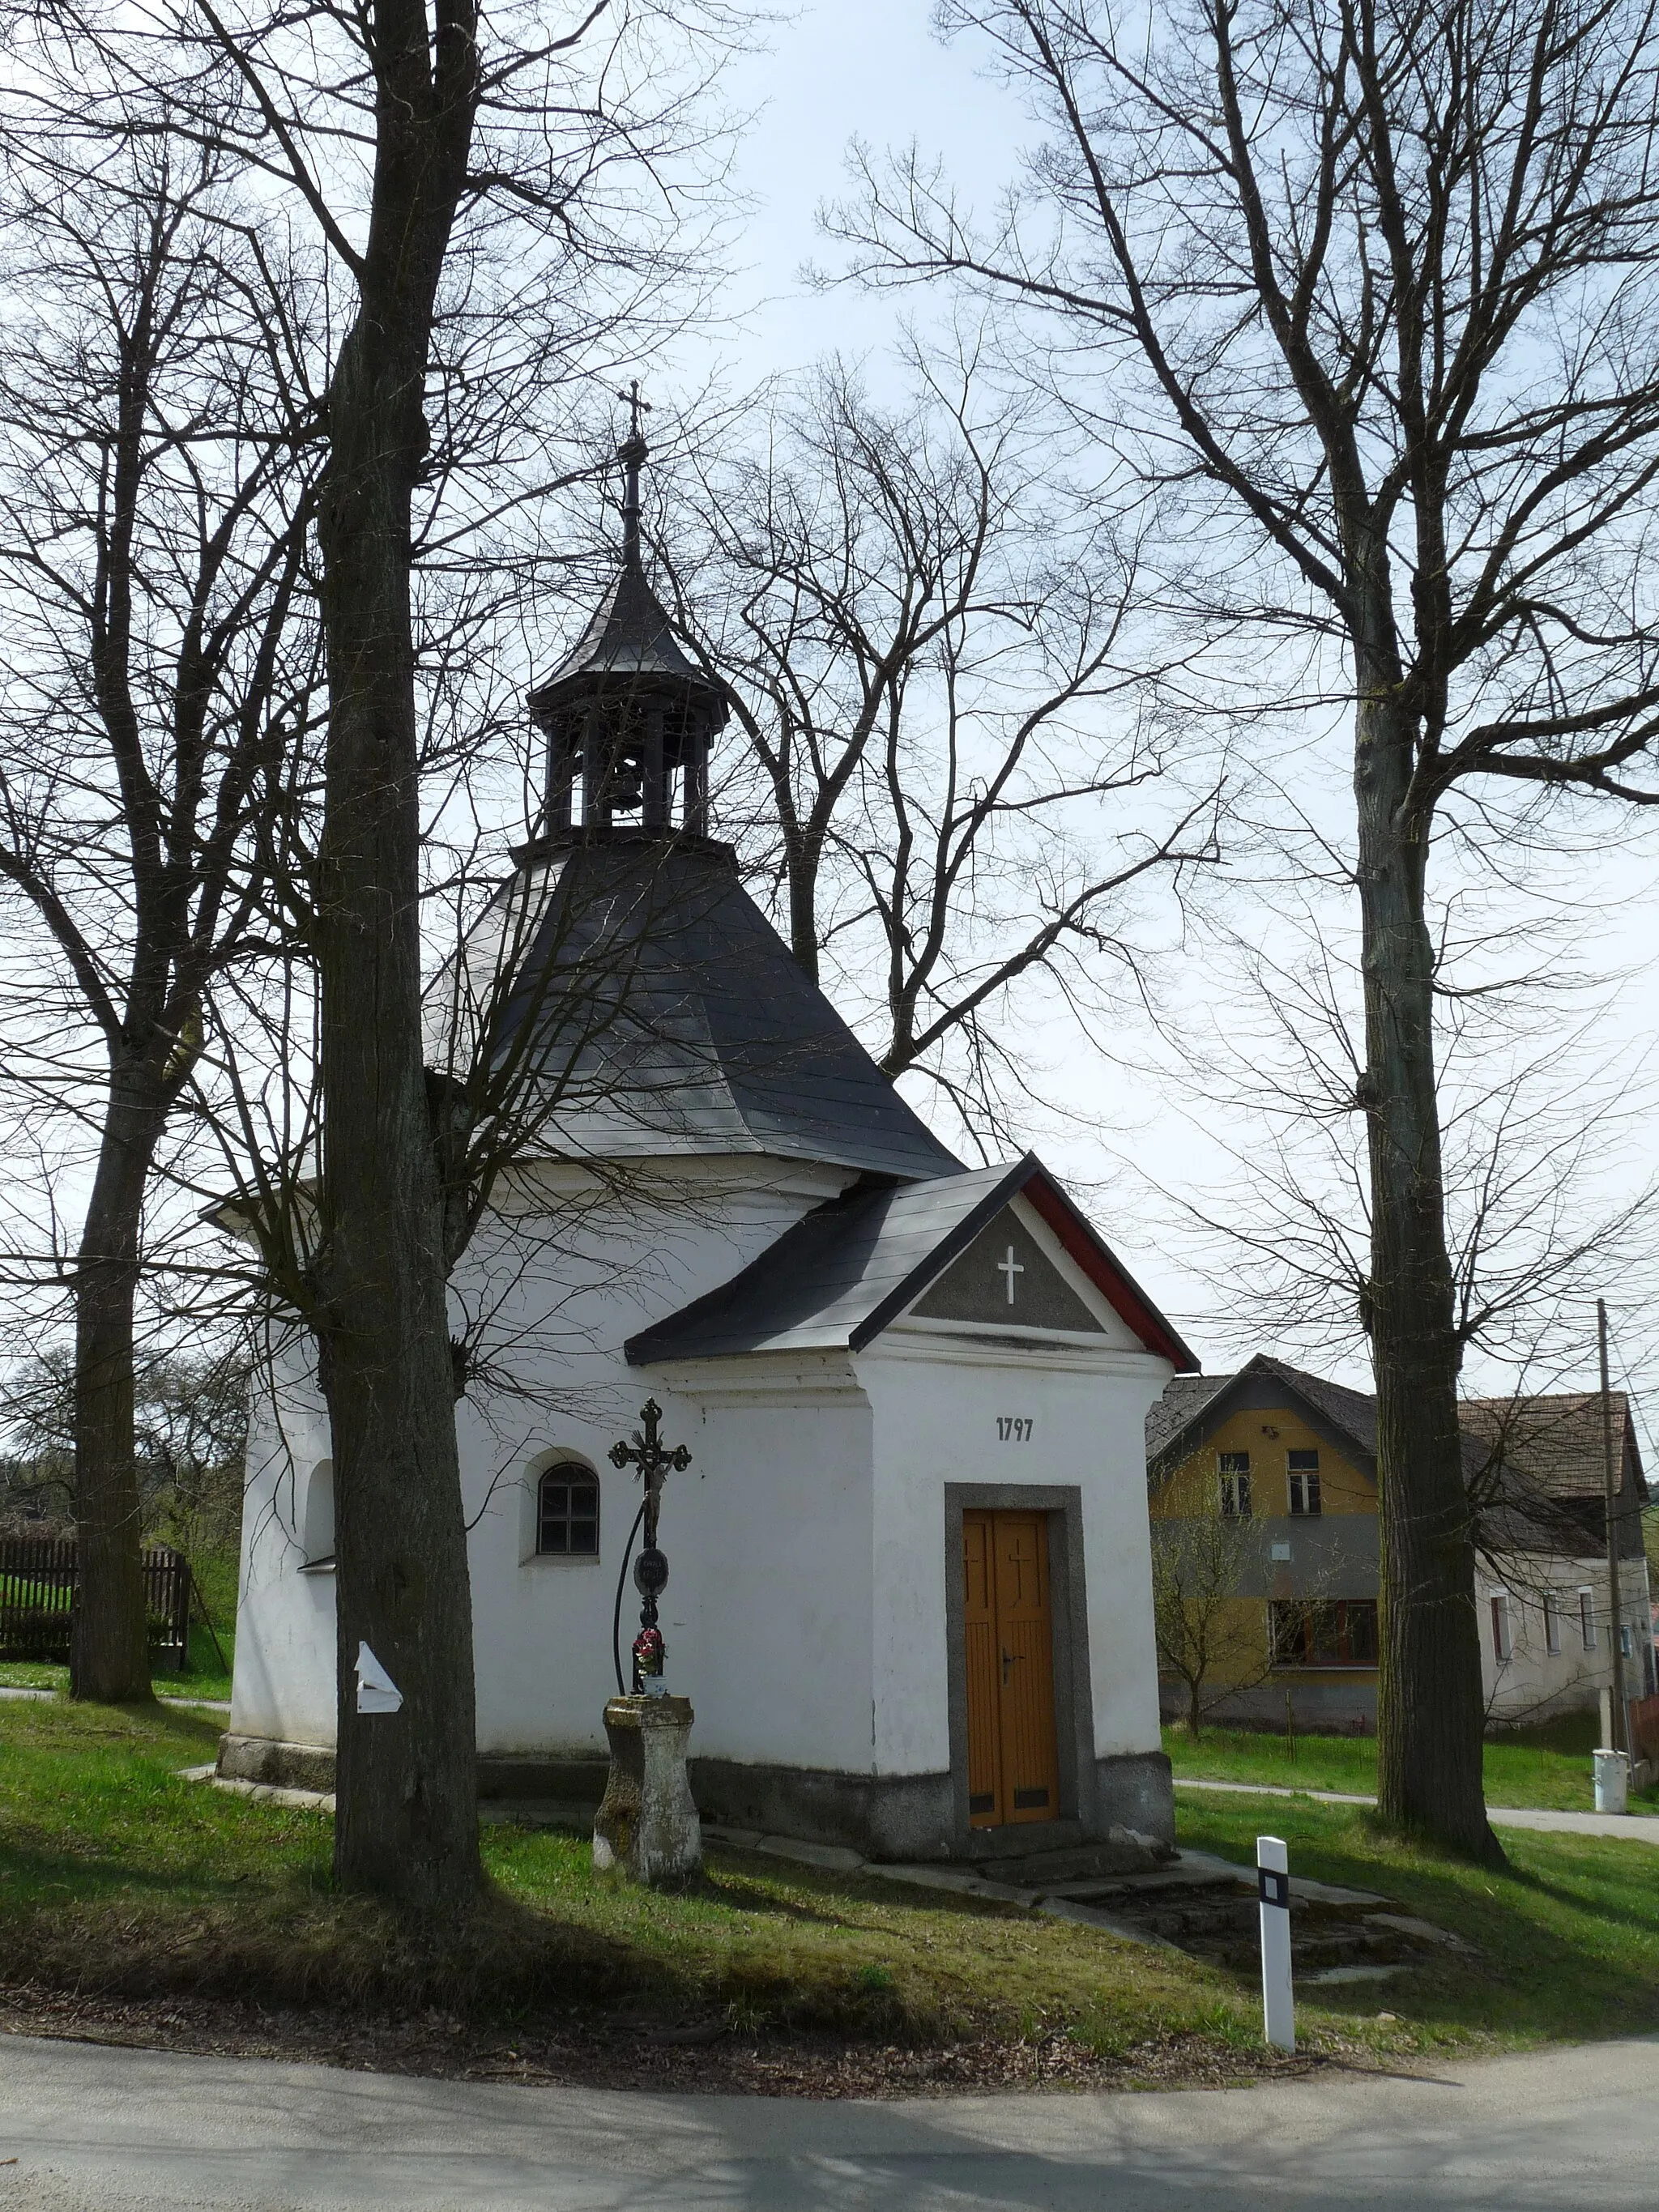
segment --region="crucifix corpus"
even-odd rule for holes
[[[630,1440],[615,1443],[608,1456],[617,1468],[636,1467],[644,1484],[644,1546],[634,1566],[634,1579],[642,1598],[640,1632],[633,1644],[633,1693],[643,1694],[648,1683],[664,1679],[666,1648],[659,1626],[658,1601],[669,1577],[668,1562],[656,1543],[662,1488],[667,1471],[684,1471],[692,1459],[688,1447],[666,1448],[659,1437],[662,1408],[651,1398],[641,1410],[641,1427],[633,1431]]]

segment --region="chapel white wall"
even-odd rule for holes
[[[699,1756],[867,1770],[870,1763],[869,1409],[851,1390],[822,1404],[708,1405],[675,1391],[658,1375],[623,1368],[614,1384],[623,1401],[607,1417],[557,1424],[557,1450],[593,1468],[601,1492],[601,1558],[597,1561],[537,1557],[521,1536],[542,1452],[526,1455],[517,1480],[500,1486],[471,1536],[480,1751],[604,1753],[603,1704],[615,1691],[612,1631],[617,1577],[640,1495],[637,1478],[607,1463],[609,1444],[633,1427],[647,1394],[662,1405],[665,1441],[690,1448],[692,1465],[666,1478],[659,1536],[672,1573],[659,1607],[672,1688],[693,1698]],[[630,1576],[624,1585],[620,1636],[624,1675],[641,1604]]]
[[[318,1526],[313,1486],[332,1482],[328,1422],[306,1344],[297,1339],[276,1349],[252,1395],[246,1454],[230,1731],[235,1734],[317,1746],[331,1746],[337,1738],[334,1577],[331,1572],[304,1573],[307,1525]]]
[[[452,1326],[484,1309],[526,1395],[483,1388],[457,1407],[458,1442],[469,1538],[480,1750],[602,1753],[604,1700],[615,1691],[611,1626],[621,1552],[640,1498],[637,1479],[605,1456],[655,1391],[667,1441],[691,1446],[694,1467],[669,1479],[660,1534],[672,1571],[662,1612],[674,1675],[697,1701],[699,1751],[736,1759],[796,1760],[815,1742],[869,1766],[869,1419],[855,1391],[805,1406],[705,1404],[627,1364],[620,1345],[635,1331],[725,1282],[849,1179],[842,1170],[748,1158],[689,1163],[677,1187],[658,1171],[663,1205],[589,1204],[559,1218],[556,1234],[531,1214],[487,1224],[452,1285]],[[297,1334],[281,1361],[275,1396],[261,1391],[252,1407],[231,1732],[329,1747],[336,1741],[334,1577],[302,1572],[307,1484],[331,1447],[307,1339]],[[598,1561],[534,1556],[534,1485],[540,1469],[557,1456],[583,1461],[600,1482],[602,1549]],[[640,1608],[630,1577],[623,1606],[623,1670]],[[759,1679],[750,1656],[757,1647],[774,1656]],[[731,1632],[737,1604],[750,1608],[740,1637]]]
[[[872,1571],[877,1771],[894,1776],[942,1773],[951,1766],[946,1642],[946,1575],[961,1570],[946,1554],[945,1485],[1076,1486],[1079,1489],[1096,1757],[1161,1750],[1145,1471],[1144,1419],[1171,1375],[1170,1363],[1149,1353],[1078,1349],[1075,1355],[996,1346],[969,1338],[895,1329],[855,1360],[855,1372],[873,1410],[875,1449]],[[999,1418],[1029,1417],[1035,1425],[1028,1443],[999,1435]]]

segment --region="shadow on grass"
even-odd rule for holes
[[[1627,1908],[1613,1901],[1604,1893],[1592,1893],[1584,1881],[1574,1886],[1559,1879],[1550,1880],[1534,1870],[1511,1862],[1504,1870],[1504,1878],[1520,1888],[1533,1893],[1572,1911],[1592,1916],[1603,1922],[1629,1929],[1653,1938],[1659,1931],[1656,1924],[1656,1906],[1644,1911],[1638,1907]],[[1659,1868],[1655,1869],[1656,1880],[1659,1880]]]
[[[222,1724],[217,1716],[207,1717],[185,1708],[147,1700],[123,1705],[80,1704],[65,1699],[8,1701],[1,1708],[0,1743],[10,1753],[44,1752],[57,1755],[84,1749],[120,1747],[134,1756],[162,1759],[180,1750],[216,1751]]]
[[[791,1923],[851,1929],[860,1925],[856,1904],[899,1908],[902,1901],[878,1884],[859,1883],[855,1903],[837,1911],[830,1903],[834,1889],[826,1881],[823,1890],[823,1903],[817,1905],[806,1902],[793,1886],[795,1869],[777,1878],[790,1880],[793,1888],[784,1894],[769,1887],[763,1879],[732,1868],[729,1861],[721,1863],[716,1879],[705,1875],[697,1889],[711,1901],[755,1916]],[[808,1887],[817,1887],[811,1875],[800,1871]],[[941,1897],[941,1905],[965,1901]]]
[[[219,1875],[141,1866],[113,1844],[102,1850],[43,1848],[28,1841],[27,1823],[0,1844],[0,1878],[7,1884],[0,1928],[37,1904],[49,1902],[48,1893],[64,1890],[76,1904],[94,1905],[122,1894],[172,1900],[181,1911],[216,1899],[242,1900],[252,1876],[246,1874]],[[289,1881],[307,1881],[304,1869],[284,1869]]]
[[[170,1877],[102,1854],[47,1850],[15,1843],[0,1852],[0,1980],[127,1998],[189,1996],[381,2016],[432,2011],[486,2021],[520,2020],[572,2007],[730,2009],[797,2026],[839,2029],[866,2039],[903,2031],[932,2038],[945,2022],[938,1995],[872,1983],[866,1952],[812,1954],[764,1939],[764,1927],[815,1923],[833,1932],[843,1924],[835,1915],[750,1886],[693,1885],[684,1893],[762,1923],[761,1941],[749,1952],[665,1928],[594,1929],[491,1884],[467,1911],[425,1921],[374,1899],[336,1893],[325,1866],[284,1869],[276,1881]]]
[[[673,1978],[652,1972],[624,1942],[561,1922],[491,1889],[468,1911],[433,1921],[404,1915],[372,1898],[340,1896],[323,1875],[312,1884],[297,1875],[266,1893],[249,1894],[246,1884],[184,1889],[122,1870],[118,1881],[85,1862],[35,1853],[27,1869],[33,1883],[47,1888],[61,1868],[78,1893],[67,1902],[45,1898],[11,1916],[0,1955],[0,1978],[129,1997],[183,1994],[383,2014],[430,2009],[488,2017],[573,1999],[605,1999]],[[89,1873],[98,1882],[98,1893],[87,1894]]]

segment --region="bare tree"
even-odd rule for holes
[[[754,774],[729,776],[722,802],[757,873],[774,883],[794,955],[815,981],[826,968],[881,1028],[875,1054],[892,1077],[915,1072],[938,1085],[975,1135],[1000,1131],[1006,1086],[1027,1073],[1007,1013],[1011,992],[1053,984],[1074,1021],[1088,1022],[1111,995],[1109,968],[1132,997],[1142,989],[1151,936],[1136,900],[1214,862],[1224,781],[1158,712],[1158,672],[1125,651],[1136,612],[1138,548],[1103,504],[1068,486],[1052,454],[1052,426],[988,390],[971,348],[910,354],[911,397],[896,407],[878,404],[847,364],[831,361],[774,403],[763,434],[703,472],[698,502],[709,540],[681,574],[680,616],[726,683]]]
[[[1185,1694],[1188,1736],[1198,1740],[1205,1715],[1221,1702],[1261,1685],[1278,1662],[1261,1602],[1245,1595],[1245,1586],[1260,1559],[1249,1521],[1209,1513],[1153,1517],[1152,1557],[1155,1625],[1159,1668],[1180,1683]]]
[[[9,1106],[25,1129],[79,1125],[60,1148],[90,1182],[74,1247],[17,1255],[23,1274],[67,1279],[75,1307],[74,1471],[80,1582],[71,1693],[111,1702],[150,1696],[139,1552],[143,1506],[134,1438],[135,1316],[157,1164],[192,1086],[214,979],[259,957],[269,927],[270,813],[291,801],[319,672],[302,610],[313,409],[304,380],[303,330],[264,313],[271,266],[238,231],[232,164],[150,120],[153,131],[116,143],[93,173],[15,91],[1,118],[7,224],[0,252],[9,308],[0,351],[0,582],[9,633],[0,710],[0,878],[13,935],[3,964],[10,1012]]]
[[[553,344],[562,307],[619,270],[668,281],[680,248],[673,232],[720,19],[716,0],[669,9],[520,4],[487,20],[471,0],[378,0],[366,10],[331,1],[301,21],[259,1],[163,0],[137,18],[54,0],[40,34],[73,54],[88,89],[62,126],[82,118],[88,140],[162,94],[197,136],[260,175],[272,225],[285,226],[345,300],[328,360],[317,533],[329,712],[314,917],[323,1127],[314,1199],[319,1231],[305,1297],[333,1429],[337,1506],[337,1876],[428,1909],[455,1905],[478,1886],[471,1618],[445,1297],[444,1204],[422,1046],[420,766],[414,579],[417,513],[438,428],[467,404],[445,374],[465,359],[505,379],[514,340],[531,356]],[[351,1683],[362,1643],[389,1668],[404,1692],[400,1713],[360,1722]]]
[[[868,180],[867,204],[844,221],[872,268],[911,278],[951,275],[1046,318],[1054,383],[1159,482],[1182,483],[1189,501],[1180,588],[1208,617],[1312,641],[1326,692],[1351,701],[1366,1053],[1353,1100],[1368,1123],[1370,1248],[1365,1290],[1377,1384],[1385,1580],[1378,1763],[1382,1810],[1464,1851],[1497,1854],[1483,1810],[1473,1526],[1458,1455],[1456,1323],[1436,1083],[1437,955],[1425,911],[1436,816],[1462,786],[1499,837],[1507,791],[1531,834],[1544,835],[1543,797],[1571,790],[1644,803],[1659,687],[1648,554],[1659,452],[1656,310],[1655,15],[1646,2],[1437,0],[1428,9],[1283,0],[1199,0],[1149,19],[1085,0],[951,0],[946,24],[987,39],[1048,133],[1002,220],[980,230],[916,161]]]
[[[249,1376],[238,1340],[231,1339],[215,1350],[183,1357],[140,1359],[135,1379],[135,1446],[142,1540],[173,1544],[192,1560],[234,1547],[240,1524]],[[0,1478],[0,1510],[73,1519],[76,1510],[76,1363],[71,1346],[52,1346],[19,1367],[8,1380],[0,1404],[14,1449],[9,1479]]]
[[[1502,982],[1454,989],[1447,971],[1468,972],[1476,947],[1457,945],[1443,906],[1435,929],[1442,956],[1437,1077],[1455,1335],[1464,1389],[1471,1370],[1523,1393],[1558,1389],[1586,1359],[1585,1316],[1601,1283],[1620,1280],[1633,1305],[1643,1304],[1651,1267],[1650,1225],[1659,1194],[1644,1137],[1654,1103],[1649,1049],[1641,1037],[1607,1038],[1624,999],[1572,972],[1585,916],[1574,915],[1571,943],[1555,928],[1527,951],[1522,930],[1504,927]],[[1364,1062],[1363,975],[1309,862],[1293,854],[1291,869],[1268,885],[1276,931],[1267,946],[1237,933],[1210,940],[1215,1000],[1176,1025],[1164,1077],[1225,1163],[1224,1182],[1159,1190],[1176,1237],[1185,1243],[1215,1300],[1212,1332],[1242,1352],[1267,1334],[1310,1358],[1363,1358],[1368,1344],[1370,1216],[1367,1132],[1351,1109]]]

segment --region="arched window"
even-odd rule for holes
[[[538,1555],[599,1557],[599,1492],[598,1481],[591,1469],[579,1462],[565,1462],[551,1466],[540,1475],[538,1490],[537,1549]]]
[[[301,1538],[304,1558],[301,1571],[332,1571],[336,1551],[333,1471],[331,1460],[323,1460],[312,1469],[306,1489]]]

